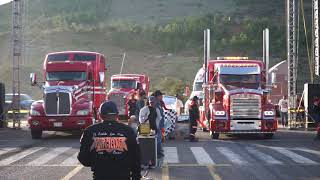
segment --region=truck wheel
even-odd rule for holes
[[[267,139],[272,139],[274,134],[275,133],[267,133],[269,134],[264,134],[264,138]]]
[[[211,133],[211,138],[214,139],[219,139],[219,133],[212,133],[211,131],[210,135]]]
[[[32,139],[41,139],[42,135],[42,130],[31,130],[31,133]]]

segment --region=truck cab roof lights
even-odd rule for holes
[[[259,65],[255,64],[243,64],[237,63],[239,64],[221,64],[221,67],[256,67]]]
[[[248,60],[248,57],[217,57],[217,60]]]

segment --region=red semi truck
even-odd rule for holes
[[[248,60],[247,58],[235,57],[227,57],[223,58],[217,58],[217,60],[212,60],[208,61],[207,70],[208,82],[203,85],[204,97],[204,106],[200,110],[200,123],[203,128],[210,130],[210,134],[213,139],[218,139],[220,134],[238,134],[245,133],[264,134],[265,138],[271,138],[277,129],[277,124],[274,107],[267,99],[269,91],[266,88],[266,83],[265,68],[263,62],[258,60]]]
[[[31,85],[37,85],[41,87],[43,91],[43,100],[37,101],[32,104],[28,121],[29,125],[30,125],[32,138],[41,138],[43,131],[62,131],[81,130],[98,121],[98,109],[101,103],[106,100],[106,82],[105,78],[106,74],[106,60],[103,54],[94,52],[78,51],[66,51],[47,54],[45,58],[43,66],[44,80],[44,84],[37,83],[35,73],[30,73]]]
[[[111,78],[111,88],[108,94],[108,99],[111,100],[116,103],[117,107],[118,107],[119,115],[121,119],[127,119],[128,117],[128,108],[127,103],[133,93],[134,94],[136,95],[139,91],[144,90],[147,94],[149,91],[150,81],[148,76],[143,74],[116,74],[118,75],[113,75]]]

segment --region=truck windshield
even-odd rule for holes
[[[136,87],[136,81],[132,80],[113,80],[112,83],[112,88],[119,89],[123,88],[124,89],[135,89]]]
[[[69,81],[67,80],[81,81],[86,80],[86,72],[47,72],[46,77],[47,81]]]
[[[202,86],[203,82],[195,82],[193,89],[193,91],[202,91]]]
[[[219,75],[220,83],[222,84],[228,89],[230,90],[240,88],[258,89],[260,85],[260,75],[258,74],[247,74],[243,75],[225,74],[221,74]]]

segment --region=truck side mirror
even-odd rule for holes
[[[105,79],[105,75],[104,72],[99,72],[99,81],[101,85],[104,81]]]
[[[35,73],[30,73],[30,76],[31,86],[33,86],[37,84],[36,75]]]

